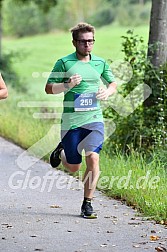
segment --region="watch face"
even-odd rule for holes
[[[67,90],[69,87],[68,82],[66,80],[64,83],[64,86]]]

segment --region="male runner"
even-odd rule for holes
[[[61,141],[57,147],[52,153],[50,157],[50,162],[52,167],[56,167],[61,163],[71,172],[75,172],[80,169],[82,160],[82,151],[84,148],[86,164],[87,167],[83,178],[89,178],[84,183],[84,199],[81,208],[81,215],[85,218],[97,218],[97,214],[93,210],[91,203],[99,175],[99,155],[104,139],[104,128],[102,112],[100,105],[100,100],[106,100],[111,95],[116,92],[116,84],[113,75],[109,66],[105,60],[92,54],[91,53],[95,41],[94,36],[95,31],[94,27],[86,23],[80,23],[71,29],[72,37],[73,38],[72,42],[75,48],[75,52],[62,58],[57,61],[47,82],[45,90],[47,94],[57,94],[64,92],[63,110],[61,126]],[[107,88],[100,88],[101,80],[105,84]]]

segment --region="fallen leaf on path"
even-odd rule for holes
[[[5,227],[9,228],[13,228],[13,226],[12,225],[8,225]]]
[[[140,248],[140,245],[136,244],[137,245],[133,245],[134,248]]]
[[[149,242],[141,242],[138,244],[140,244],[144,245],[148,243]]]
[[[60,206],[56,205],[51,205],[50,208],[62,208]]]
[[[147,237],[147,234],[144,234],[140,236],[143,238]]]
[[[156,233],[156,231],[155,230],[151,230],[151,233]]]
[[[104,218],[111,218],[111,216],[104,216]]]
[[[156,247],[155,250],[159,252],[166,252],[167,250],[165,247]]]
[[[7,223],[4,223],[0,225],[6,226],[6,228],[13,228],[13,226]]]
[[[125,216],[129,216],[129,214],[127,213],[122,214]]]
[[[100,247],[107,247],[107,244],[101,244]]]
[[[117,225],[117,221],[112,220],[112,223],[115,225]]]
[[[141,225],[141,223],[139,222],[129,222],[128,225]]]
[[[160,239],[160,237],[159,236],[151,235],[150,238],[151,241],[156,241]]]
[[[117,216],[113,216],[111,217],[118,220]]]

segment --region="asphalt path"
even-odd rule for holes
[[[49,164],[29,155],[28,159],[23,158],[22,166],[18,161],[24,150],[12,143],[0,137],[0,230],[0,251],[21,252],[41,251],[50,252],[92,252],[96,251],[113,252],[142,252],[165,251],[167,240],[167,229],[162,225],[157,224],[153,221],[149,221],[140,215],[133,209],[125,205],[118,201],[108,198],[98,191],[95,192],[95,197],[93,201],[93,205],[98,214],[98,218],[92,220],[84,219],[79,215],[83,196],[83,192],[82,183],[78,180],[61,171],[51,168]],[[33,165],[27,169],[24,169],[23,163],[28,163],[31,159]]]

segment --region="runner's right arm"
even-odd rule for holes
[[[82,79],[82,77],[80,75],[76,74],[72,76],[68,79],[68,81],[60,83],[47,83],[45,88],[45,92],[48,94],[58,94],[72,88],[77,85],[79,85]]]
[[[82,79],[83,78],[79,75],[77,73],[69,77],[67,77],[67,73],[66,71],[64,62],[61,59],[57,61],[47,81],[47,83],[45,87],[45,92],[48,94],[58,94],[68,90],[72,88],[77,85],[79,85]]]

